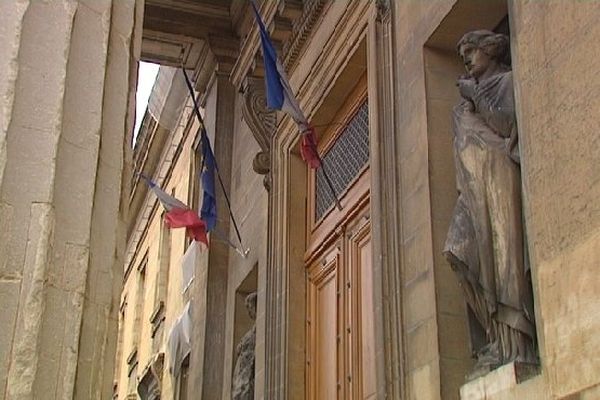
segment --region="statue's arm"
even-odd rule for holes
[[[475,107],[476,113],[481,115],[486,124],[500,136],[507,139],[507,150],[510,152],[518,140],[517,136],[515,106],[512,77],[512,73],[508,72],[482,82],[474,86],[472,101]]]
[[[463,99],[468,101],[474,105],[474,100],[476,87],[476,83],[474,79],[467,77],[462,77],[458,79],[456,84],[458,88],[460,94]]]

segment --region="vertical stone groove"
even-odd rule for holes
[[[29,0],[20,0],[11,2],[3,2],[0,6],[1,12],[0,23],[6,27],[0,41],[0,52],[3,56],[0,60],[0,74],[3,78],[0,83],[0,187],[2,184],[4,169],[6,162],[6,138],[9,124],[10,124],[15,92],[15,86],[18,74],[18,57],[20,45],[22,22],[26,11],[29,6]]]
[[[8,392],[8,398],[33,399],[33,387],[36,376],[39,353],[40,330],[45,304],[44,292],[45,288],[46,273],[49,261],[49,253],[54,221],[54,216],[51,204],[45,203],[34,203],[31,207],[31,215],[28,236],[29,240],[26,259],[32,258],[32,273],[31,284],[26,294],[22,311],[23,325],[23,333],[17,338],[7,384]]]

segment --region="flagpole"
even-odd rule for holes
[[[213,160],[215,165],[215,169],[217,172],[217,176],[225,198],[229,213],[231,219],[233,223],[237,236],[239,242],[243,249],[243,243],[240,231],[233,213],[231,207],[231,203],[223,182],[217,162],[213,152]],[[206,135],[205,125],[202,117],[200,113],[198,104],[196,99],[191,81],[183,65],[181,67],[190,95],[192,99],[195,113],[198,119],[202,126],[202,131],[201,135]],[[246,257],[249,251],[249,249],[243,252],[236,248],[237,251],[244,257]],[[208,139],[207,137],[207,142],[210,143]],[[204,158],[203,161],[204,165]]]
[[[333,195],[336,205],[339,211],[342,211],[342,207],[340,202],[334,189],[331,181],[326,171],[325,166],[320,156],[319,158],[323,175],[328,185],[332,195]]]
[[[335,201],[336,206],[340,212],[342,211],[342,207],[334,188],[331,180],[325,168],[325,165],[322,158],[319,153],[315,142],[316,140],[314,127],[311,126],[307,129],[301,132],[300,134],[305,136],[302,140],[301,149],[302,158],[304,158],[307,163],[311,168],[315,169],[315,175],[320,167],[321,168],[327,185]],[[310,147],[312,155],[319,163],[314,167],[312,162],[308,162],[308,156],[305,157],[302,147],[306,144]],[[308,125],[308,121],[304,124]]]
[[[239,254],[244,258],[246,258],[249,253],[250,249],[243,250],[241,249],[230,241],[226,236],[217,229],[216,228],[210,233],[213,233],[220,239],[225,242]]]

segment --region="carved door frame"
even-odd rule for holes
[[[394,62],[392,55],[393,8],[385,0],[376,3],[350,2],[344,17],[346,23],[339,35],[345,39],[336,52],[325,52],[318,68],[312,70],[302,80],[298,93],[301,107],[311,119],[331,87],[323,82],[333,82],[345,67],[345,63],[361,42],[366,42],[368,65],[369,126],[372,136],[370,152],[371,184],[371,209],[373,244],[373,285],[378,288],[374,297],[376,353],[385,355],[376,360],[377,397],[401,398],[405,394],[403,359],[403,352],[400,263],[400,226],[397,184],[399,176],[394,129]],[[300,137],[292,121],[286,117],[279,124],[272,142],[271,161],[272,186],[269,198],[269,258],[266,275],[265,399],[304,399],[305,313],[304,304],[295,299],[304,299],[306,228],[306,198],[294,192],[293,187],[300,185],[306,186],[306,167],[295,150]],[[293,71],[289,76],[294,80]]]

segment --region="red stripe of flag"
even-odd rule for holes
[[[164,220],[168,228],[186,228],[186,235],[196,241],[201,242],[208,246],[208,242],[206,230],[207,225],[199,216],[196,212],[192,210],[184,203],[160,189],[153,181],[141,174],[141,176],[155,194],[167,212],[165,213]]]
[[[165,224],[170,228],[180,228],[185,227],[187,236],[193,239],[193,240],[201,242],[208,246],[208,241],[206,231],[206,225],[204,221],[202,221],[196,212],[190,209],[173,208],[164,215]]]

